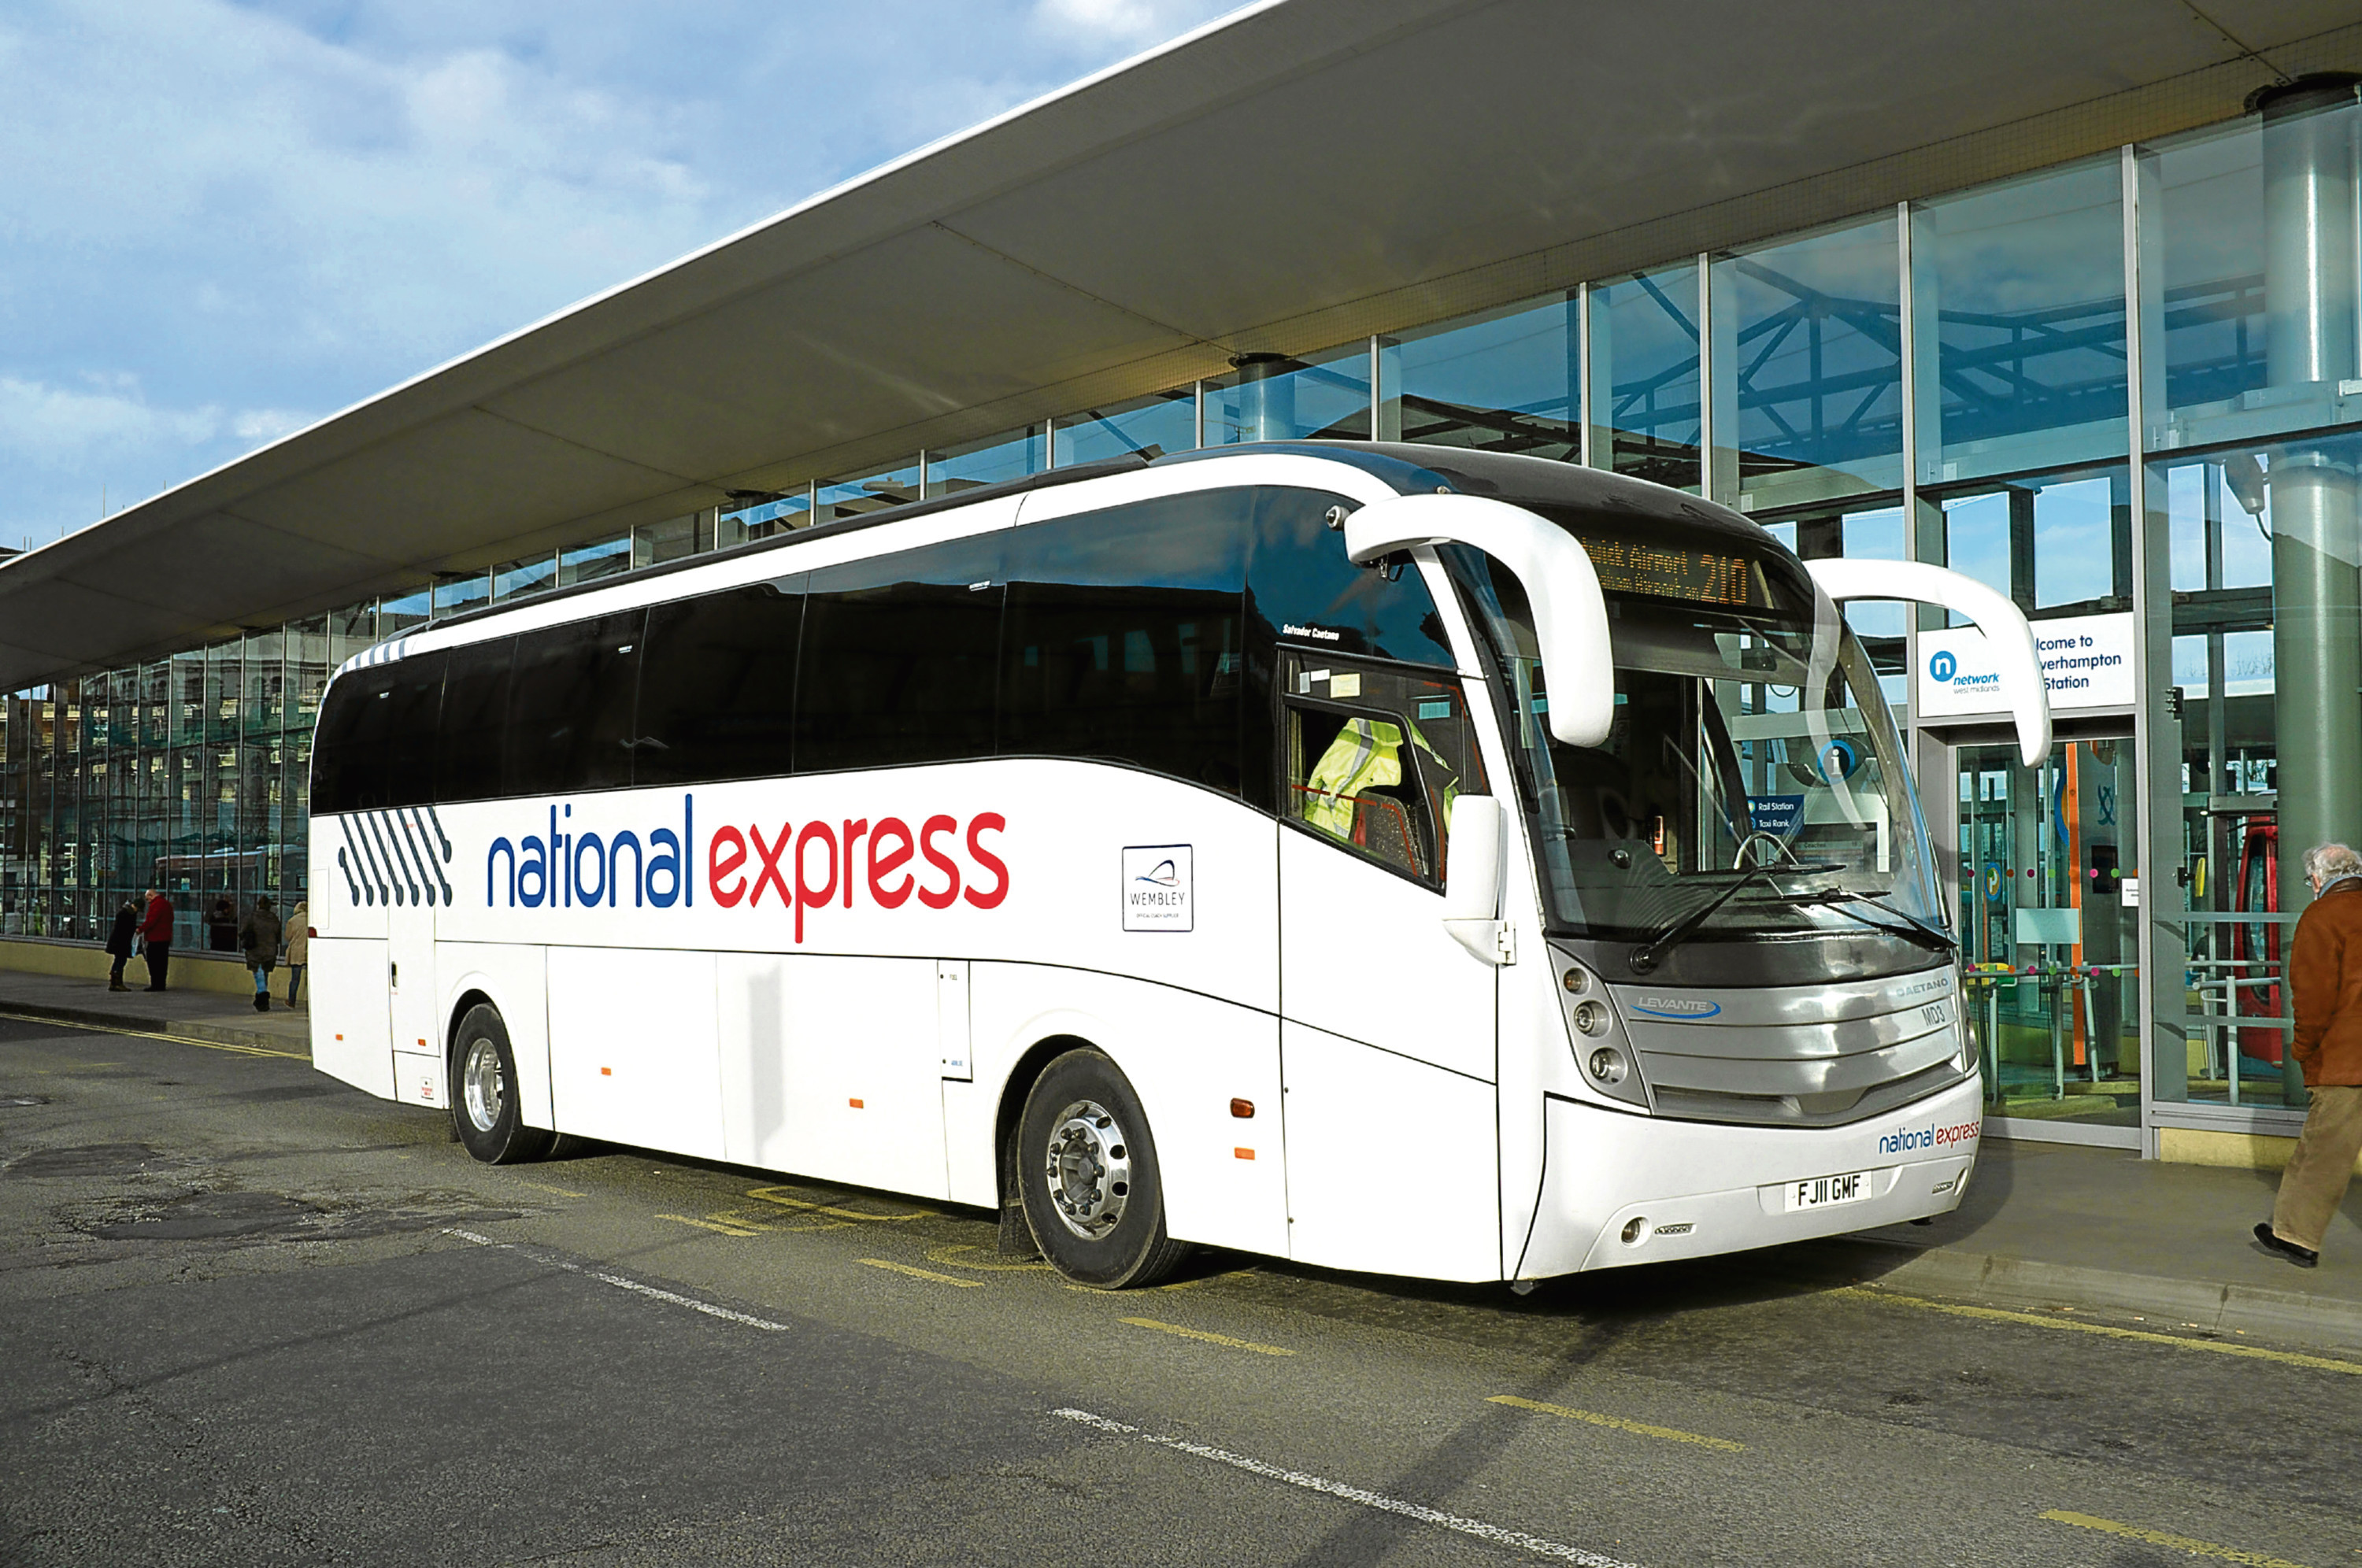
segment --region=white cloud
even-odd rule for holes
[[[174,410],[149,406],[133,392],[115,390],[83,392],[0,376],[0,447],[35,465],[54,467],[74,462],[92,453],[161,443],[193,447],[212,439],[224,428],[224,414],[218,407]]]
[[[15,0],[0,11],[0,538],[94,516],[97,496],[149,495],[237,455],[337,408],[793,204],[810,192],[1021,102],[1227,8],[1231,0],[715,0],[663,8],[610,0]]]
[[[1169,38],[1208,18],[1209,7],[1185,0],[1036,0],[1035,16],[1037,22],[1048,28],[1076,28],[1088,34],[1123,41],[1145,43]]]

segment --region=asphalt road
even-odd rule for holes
[[[285,1057],[0,1020],[0,1563],[1027,1564],[1827,1563],[2362,1564],[2362,1365],[2242,1341],[2236,1355],[2163,1324],[1958,1311],[1892,1292],[1799,1284],[1772,1257],[1560,1281],[1528,1296],[1342,1275],[1206,1253],[1164,1288],[1109,1296],[999,1258],[988,1217],[600,1146],[530,1167],[476,1166],[435,1114],[369,1099]]]

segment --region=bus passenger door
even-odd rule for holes
[[[1452,937],[1443,923],[1450,803],[1461,794],[1486,790],[1462,688],[1451,676],[1282,650],[1281,745],[1284,824],[1280,835],[1282,1061],[1291,1257],[1323,1265],[1474,1279],[1499,1275],[1496,969]]]
[[[386,912],[386,984],[397,1099],[414,1104],[446,1106],[447,1052],[438,1007],[436,956],[436,910],[450,898],[447,842],[424,809],[403,809],[367,813],[366,824],[396,869],[392,902]]]
[[[1285,1019],[1488,1082],[1496,1076],[1495,969],[1459,944],[1442,923],[1449,806],[1461,793],[1485,793],[1485,776],[1461,686],[1451,676],[1282,649],[1281,751],[1285,830],[1281,834],[1281,1010]]]

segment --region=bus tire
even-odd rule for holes
[[[1043,1256],[1070,1281],[1108,1290],[1151,1285],[1166,1275],[1187,1254],[1188,1243],[1173,1241],[1166,1233],[1160,1169],[1143,1106],[1114,1061],[1097,1049],[1080,1048],[1054,1058],[1031,1087],[1019,1123],[1017,1141],[1018,1189],[1028,1227]]]
[[[469,1010],[456,1032],[451,1057],[451,1118],[459,1141],[478,1162],[498,1165],[522,1163],[541,1158],[554,1140],[551,1132],[524,1126],[521,1121],[514,1056],[502,1018],[496,1008],[485,1002]]]

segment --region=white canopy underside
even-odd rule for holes
[[[2362,65],[2362,32],[2346,0],[2216,0],[2202,20],[2179,0],[1997,0],[1971,6],[1705,1],[1673,8],[1528,0],[1294,0],[1242,16],[894,164],[636,282],[619,287],[0,569],[0,690],[129,661],[718,502],[730,489],[780,489],[1220,372],[1240,351],[1304,352],[1682,255],[1786,231],[2231,116],[2275,74]]]

